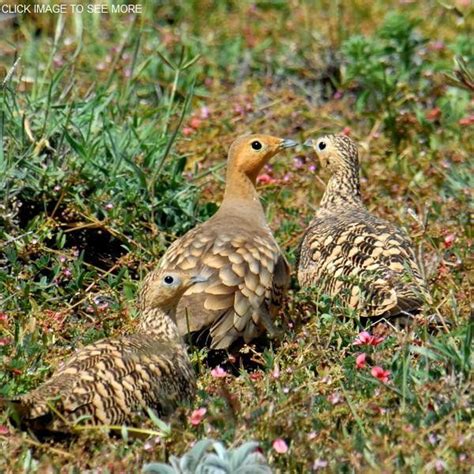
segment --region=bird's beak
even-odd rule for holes
[[[195,275],[190,278],[190,283],[192,284],[203,283],[208,281],[209,279],[210,278],[200,275]]]
[[[290,139],[282,139],[281,144],[280,142],[279,148],[282,149],[291,148],[296,146],[299,144],[295,141]]]
[[[303,145],[309,147],[314,147],[314,140],[310,138],[306,140]]]

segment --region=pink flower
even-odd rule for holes
[[[72,275],[72,273],[70,269],[67,268],[63,270],[63,273],[66,278],[70,278]]]
[[[386,370],[379,366],[376,366],[371,369],[371,375],[379,380],[384,383],[386,383],[389,381],[390,371]]]
[[[234,110],[235,114],[242,115],[244,114],[244,110],[242,106],[239,104],[235,104],[234,106]]]
[[[205,415],[207,411],[206,408],[202,407],[193,411],[188,419],[190,423],[194,426],[196,426],[200,424]]]
[[[441,109],[438,107],[434,107],[425,114],[426,119],[430,121],[435,121],[439,119],[441,117],[442,113]]]
[[[8,317],[6,313],[4,312],[0,312],[0,324],[7,323],[8,319]]]
[[[272,372],[271,374],[274,379],[278,379],[280,376],[280,371],[278,367],[275,367]]]
[[[272,443],[273,448],[277,453],[282,454],[286,453],[288,450],[288,446],[286,442],[281,438],[278,438],[274,440],[273,445]]]
[[[293,159],[293,164],[294,168],[300,169],[300,168],[304,166],[305,162],[303,157],[299,156],[298,156]]]
[[[359,334],[356,338],[353,343],[353,345],[367,345],[370,343],[372,336],[366,331],[364,331],[360,333]]]
[[[55,55],[53,58],[53,64],[57,67],[62,67],[60,66],[64,65],[64,58],[60,55]]]
[[[200,127],[201,123],[201,119],[200,119],[197,117],[192,117],[189,123],[190,127],[194,129],[198,129]]]
[[[0,425],[0,435],[1,435],[5,436],[9,434],[9,431],[8,427],[4,425]]]
[[[155,446],[161,443],[161,438],[158,436],[155,437],[149,440],[144,444],[144,448],[146,451],[150,451],[154,450]]]
[[[112,210],[114,206],[112,203],[108,203],[105,205],[105,209],[108,210]]]
[[[10,342],[12,342],[10,338],[0,338],[0,347],[6,346],[10,344],[12,343]]]
[[[357,369],[362,369],[366,367],[366,353],[360,353],[356,358],[356,365]]]
[[[386,413],[386,409],[377,405],[378,404],[370,403],[368,406],[368,407],[375,415],[379,414],[383,414],[382,415]]]
[[[433,51],[440,51],[444,49],[445,47],[445,43],[441,40],[433,40],[435,41],[431,41],[428,45],[428,48]]]
[[[263,377],[263,373],[260,371],[255,371],[251,373],[250,374],[249,376],[252,381],[258,381],[262,379]]]
[[[352,129],[349,127],[347,126],[343,128],[342,133],[347,136],[350,136],[352,132]]]
[[[460,119],[458,123],[462,126],[469,126],[473,124],[474,124],[474,115],[470,115],[472,116],[465,117]]]
[[[260,184],[273,184],[277,183],[277,180],[272,177],[268,174],[264,173],[266,174],[259,175],[257,178],[257,183]]]
[[[194,129],[190,127],[184,127],[183,130],[183,135],[188,136],[194,133]]]
[[[211,375],[216,378],[223,378],[227,376],[228,375],[226,371],[222,367],[218,366],[211,370]]]
[[[448,249],[448,248],[452,247],[456,237],[456,234],[452,233],[448,234],[444,237],[444,247]]]
[[[353,343],[353,345],[367,345],[376,346],[383,342],[385,338],[371,335],[368,331],[362,331],[356,338]]]
[[[325,460],[319,458],[315,460],[313,464],[313,470],[318,471],[316,470],[323,469],[326,467],[327,467],[328,462]]]
[[[327,397],[328,401],[333,405],[336,405],[342,402],[343,399],[340,393],[336,392],[333,393]]]
[[[202,106],[200,110],[200,117],[201,119],[205,119],[209,118],[210,114],[209,108],[206,106]]]

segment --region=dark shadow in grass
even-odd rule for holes
[[[109,233],[106,229],[87,228],[68,232],[65,245],[65,248],[76,248],[83,252],[85,262],[104,270],[108,270],[114,265],[116,261],[129,252],[123,246],[123,242]]]
[[[241,369],[250,372],[263,368],[261,361],[256,361],[256,353],[261,354],[272,346],[275,348],[279,345],[278,339],[269,339],[266,334],[254,339],[248,346],[243,344],[243,340],[238,340],[226,350],[209,350],[204,361],[205,367],[211,369],[219,366],[234,376],[239,376]],[[209,347],[210,343],[210,335],[208,329],[204,331],[191,333],[185,337],[185,341],[191,349],[200,349]]]

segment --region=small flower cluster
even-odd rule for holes
[[[121,52],[119,46],[114,46],[110,49],[109,53],[104,56],[103,60],[98,62],[95,67],[96,71],[101,72],[105,72],[109,71],[114,67],[122,76],[122,77],[127,79],[131,77],[132,73],[132,65],[133,55],[127,51]],[[54,63],[57,68],[64,64],[64,58],[60,55],[56,55],[54,59]],[[120,53],[120,57],[116,56]]]
[[[356,338],[353,343],[353,345],[360,345],[377,346],[384,341],[385,338],[371,335],[368,331],[362,331]]]
[[[382,343],[386,338],[373,335],[366,331],[362,331],[354,340],[353,345],[358,346],[369,346],[375,347]],[[386,370],[379,366],[373,366],[371,369],[371,375],[378,380],[383,383],[388,383],[390,375],[390,371]],[[366,352],[362,352],[357,355],[355,363],[357,369],[361,370],[367,368],[367,356]]]
[[[59,262],[58,262],[61,268],[61,270],[56,276],[54,279],[54,283],[58,284],[64,281],[70,280],[71,279],[73,274],[71,269],[69,266],[68,257],[65,255],[61,255],[59,258]]]
[[[183,129],[183,135],[189,136],[196,132],[200,127],[203,121],[210,117],[210,112],[208,106],[202,106],[200,109],[198,114],[192,116],[187,124]]]
[[[228,376],[228,374],[226,370],[219,366],[218,366],[211,370],[211,375],[215,378],[224,378]]]
[[[194,426],[198,426],[202,421],[204,417],[207,412],[207,408],[201,407],[200,408],[193,410],[191,414],[188,419],[189,422]]]
[[[264,168],[264,173],[263,173],[257,177],[257,183],[263,185],[286,184],[290,183],[294,180],[295,176],[291,171],[287,172],[280,178],[275,175],[272,165],[267,164]],[[316,166],[313,161],[305,156],[302,155],[298,155],[293,158],[293,168],[296,170],[307,169],[310,173],[314,173],[316,170]]]
[[[193,426],[197,426],[201,424],[208,410],[204,407],[200,407],[192,411],[192,412],[188,418],[189,423]],[[230,374],[224,369],[220,366],[217,366],[210,371],[212,378],[222,379],[227,378]]]
[[[443,245],[445,249],[448,249],[452,247],[456,239],[456,234],[454,233],[445,233],[443,241]]]
[[[288,450],[289,448],[285,440],[281,438],[278,438],[274,440],[272,445],[274,450],[279,454],[285,454]]]
[[[39,321],[40,326],[42,327],[43,331],[48,332],[54,332],[56,333],[62,330],[64,322],[67,316],[66,312],[59,311],[55,311],[50,309],[45,309],[43,312],[43,317]]]

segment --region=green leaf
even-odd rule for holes
[[[162,421],[151,408],[147,407],[147,412],[149,416],[152,421],[164,435],[165,437],[170,435],[171,433],[171,426]]]

